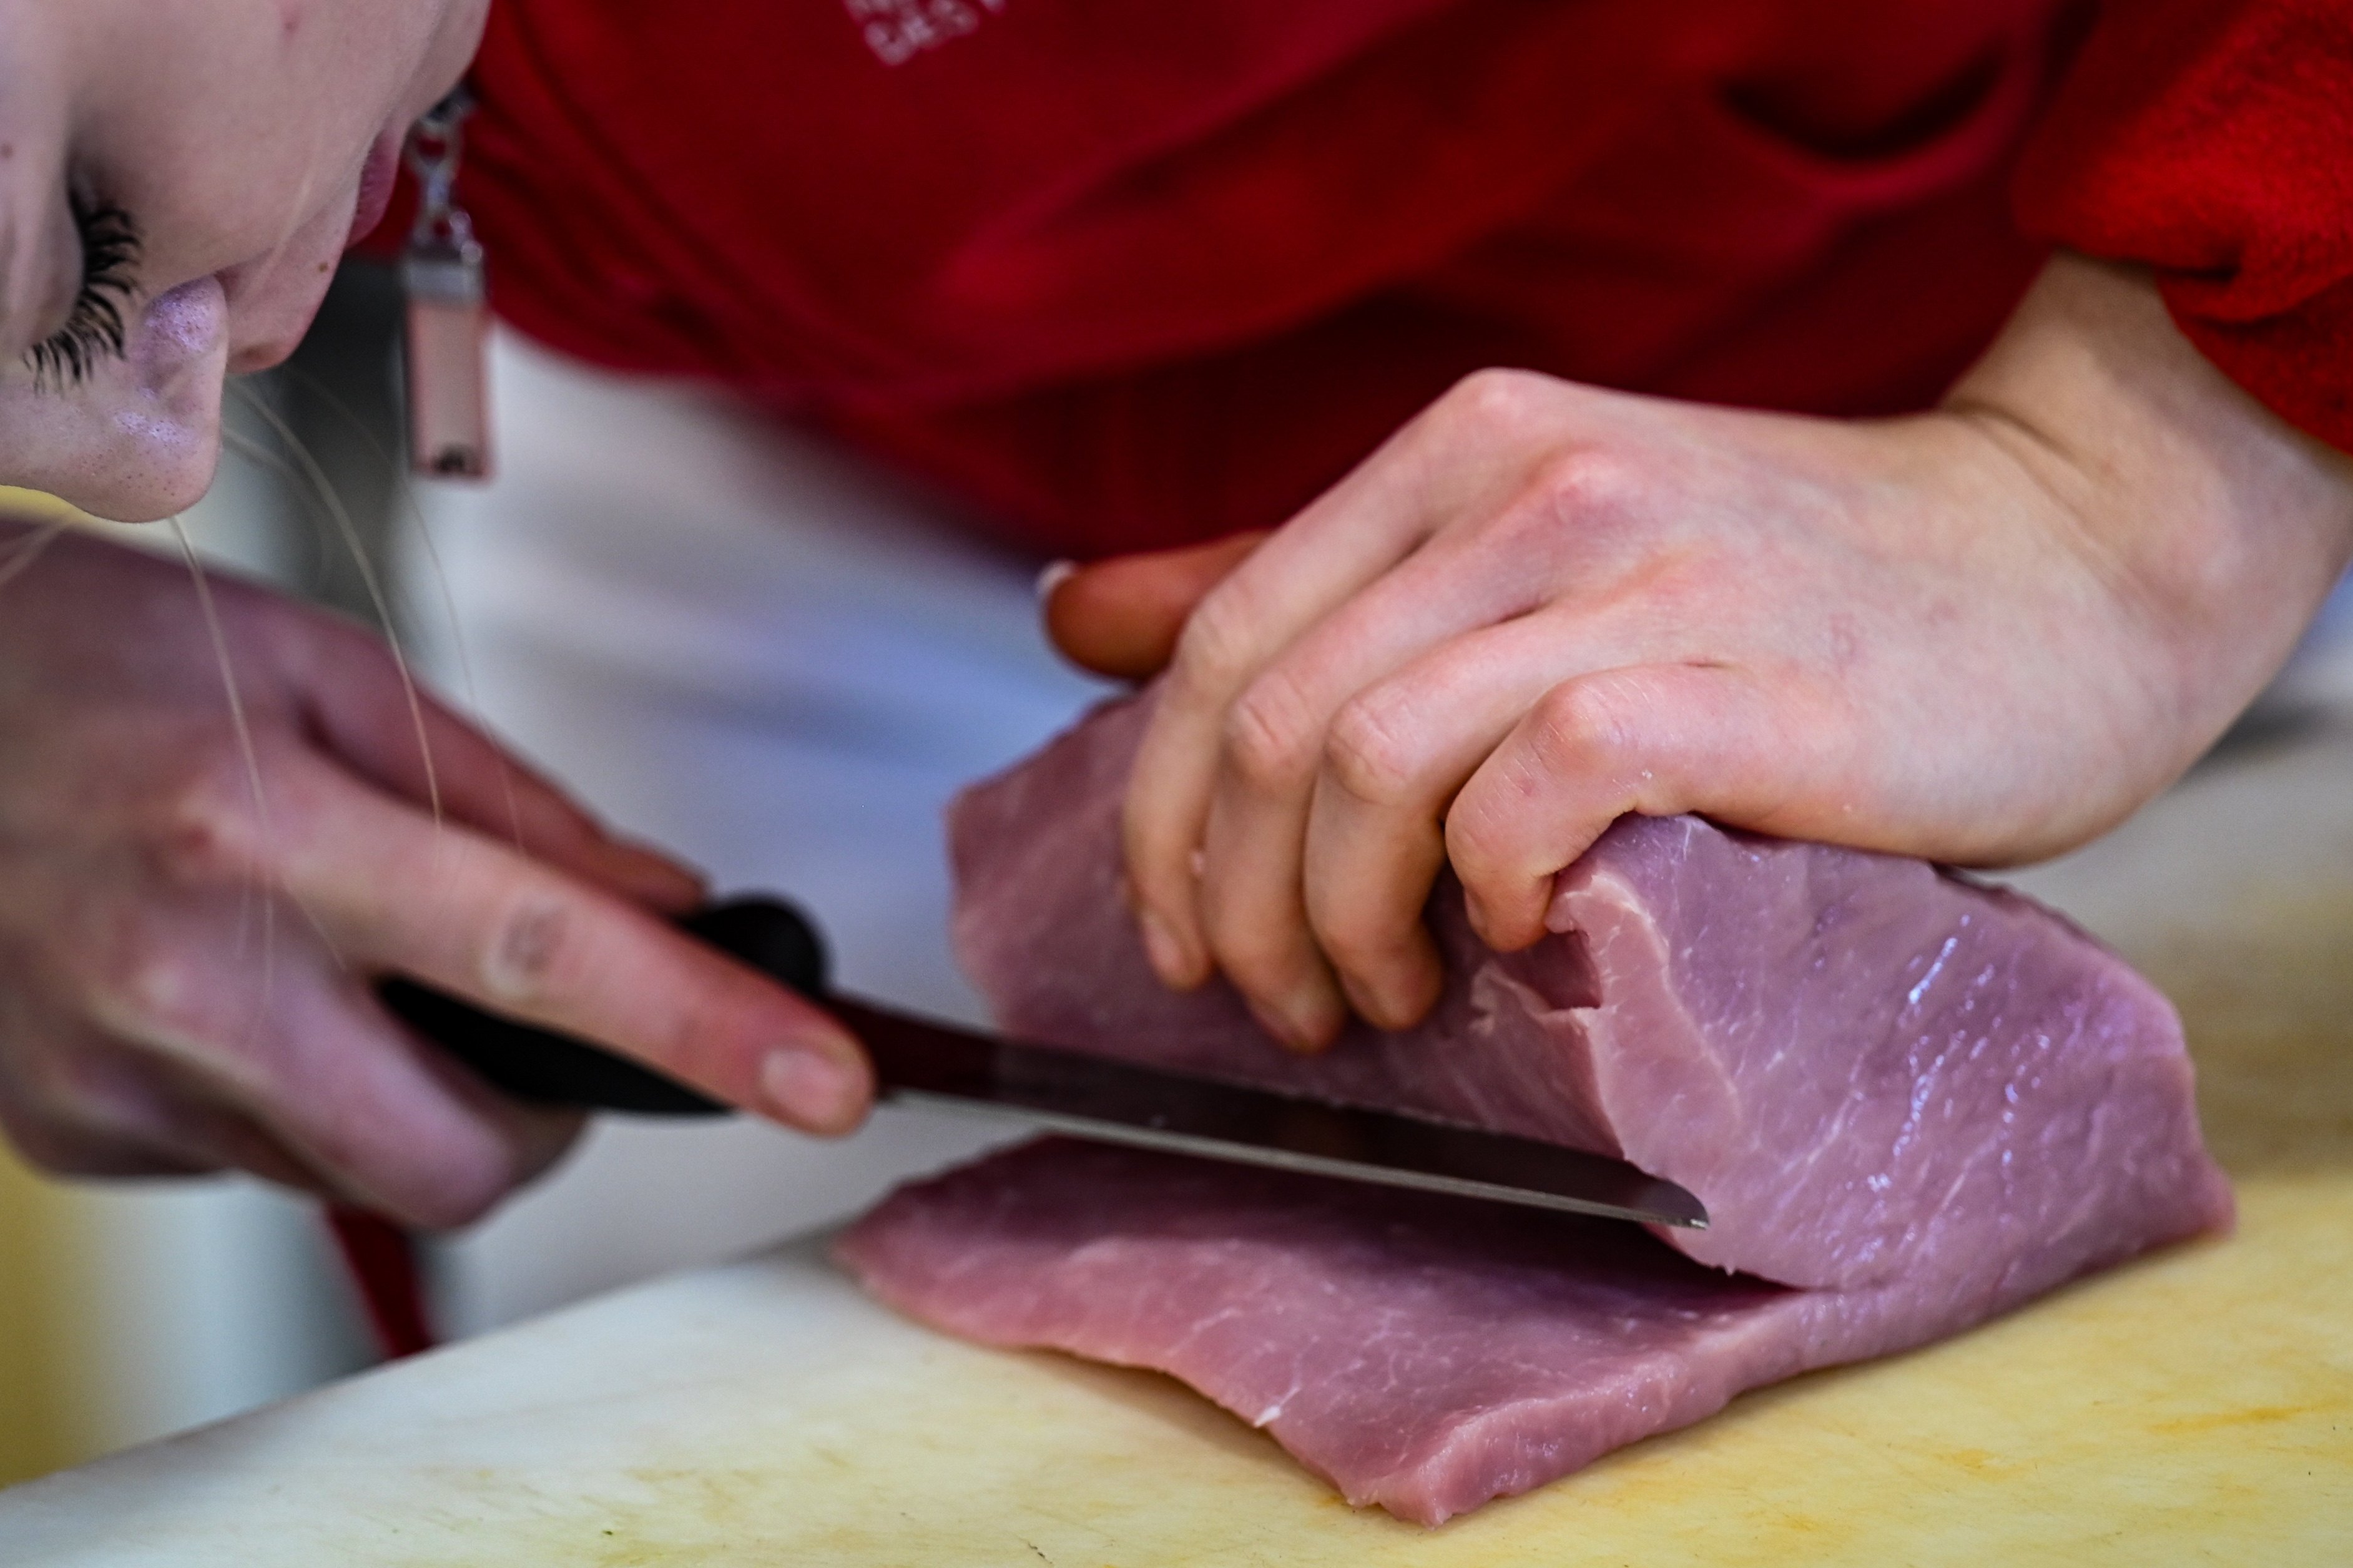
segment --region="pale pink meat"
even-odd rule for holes
[[[1559,882],[1547,940],[1524,954],[1494,955],[1468,932],[1457,888],[1441,886],[1430,912],[1450,965],[1446,996],[1425,1025],[1389,1036],[1357,1027],[1324,1058],[1300,1059],[1275,1047],[1223,984],[1178,997],[1153,981],[1118,895],[1117,809],[1145,705],[1110,706],[1015,770],[966,793],[953,811],[959,955],[1012,1033],[1347,1101],[1448,1117],[1620,1155],[1698,1194],[1713,1228],[1661,1233],[1685,1258],[1638,1230],[1055,1142],[993,1159],[896,1194],[843,1238],[841,1258],[875,1294],[913,1316],[987,1343],[1043,1346],[1172,1373],[1272,1435],[1350,1497],[1428,1523],[1569,1471],[1615,1446],[1699,1418],[1745,1387],[1949,1333],[2085,1271],[2230,1221],[2228,1185],[2201,1146],[2178,1022],[2163,998],[2112,954],[2040,906],[1899,858],[1731,835],[1694,818],[1622,820]]]

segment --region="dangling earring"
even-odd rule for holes
[[[461,85],[417,123],[408,140],[406,157],[419,184],[419,203],[399,270],[406,297],[406,374],[411,464],[416,474],[440,478],[488,479],[491,471],[488,406],[487,316],[483,252],[466,213],[454,200],[463,121],[474,105]]]

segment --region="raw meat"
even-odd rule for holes
[[[1348,1497],[1427,1525],[1560,1476],[1621,1445],[1703,1418],[1743,1390],[1814,1367],[1884,1352],[1964,1325],[1982,1313],[1890,1290],[1796,1290],[1708,1268],[1660,1246],[1638,1227],[1471,1201],[1412,1194],[1132,1150],[1048,1139],[895,1194],[840,1241],[839,1258],[884,1302],[935,1327],[987,1344],[1062,1348],[1097,1360],[1168,1372],[1271,1436]]]
[[[1545,942],[1497,956],[1470,935],[1456,887],[1436,893],[1430,913],[1450,966],[1446,997],[1422,1026],[1389,1036],[1359,1027],[1317,1059],[1282,1053],[1222,984],[1177,997],[1153,982],[1118,896],[1117,811],[1145,705],[1113,705],[955,807],[958,952],[1012,1033],[1345,1100],[1442,1116],[1616,1154],[1693,1189],[1711,1211],[1712,1229],[1661,1233],[1692,1259],[1752,1277],[1727,1280],[1639,1232],[1055,1142],[997,1158],[898,1194],[844,1238],[842,1258],[873,1291],[912,1315],[987,1343],[1044,1345],[1173,1373],[1273,1435],[1351,1498],[1428,1522],[1563,1473],[1620,1443],[1698,1418],[1746,1386],[1945,1335],[2085,1271],[2230,1220],[2228,1186],[2201,1147],[2179,1026],[2168,1004],[2119,960],[2041,907],[1909,860],[1730,834],[1693,818],[1622,820],[1558,884]]]
[[[953,809],[958,956],[1009,1033],[1050,1043],[1514,1131],[1623,1157],[1701,1195],[1713,1227],[1668,1237],[1694,1258],[1790,1284],[1854,1286],[1894,1277],[1933,1258],[1960,1289],[2055,1283],[2111,1252],[2122,1221],[2158,1226],[2188,1198],[2198,1214],[2226,1213],[2227,1188],[2202,1150],[2178,1021],[2163,997],[2120,960],[2038,904],[1895,858],[1727,833],[1694,817],[1621,820],[1561,879],[1548,921],[1559,934],[1520,954],[1498,955],[1476,942],[1451,881],[1430,910],[1450,972],[1445,997],[1421,1026],[1392,1035],[1356,1026],[1327,1055],[1304,1059],[1274,1047],[1222,983],[1179,997],[1155,982],[1120,899],[1116,816],[1145,707],[1109,707],[1011,773],[970,790]]]

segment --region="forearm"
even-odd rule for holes
[[[2086,560],[2140,618],[2184,722],[2181,746],[2194,752],[2231,721],[2277,669],[2353,554],[2353,458],[2284,423],[2221,373],[2177,330],[2147,274],[2063,253],[2054,258],[1991,350],[1955,387],[1945,408],[2002,449],[2057,500]]]

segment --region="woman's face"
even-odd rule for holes
[[[144,521],[173,514],[203,494],[217,458],[222,377],[280,361],[306,330],[348,238],[381,216],[406,126],[452,86],[473,54],[488,0],[0,0],[0,482],[48,490],[103,516]],[[103,328],[110,306],[121,324],[120,353]]]

